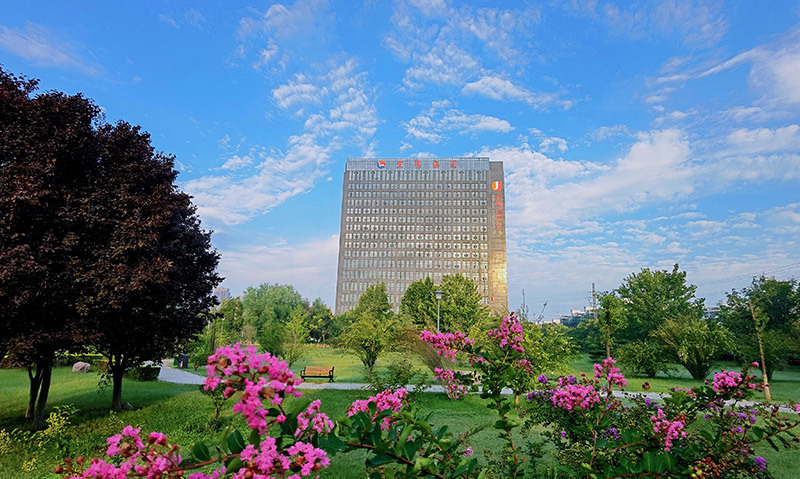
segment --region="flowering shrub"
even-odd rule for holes
[[[567,376],[553,380],[542,374],[535,379],[539,389],[529,393],[527,403],[516,409],[507,390],[517,391],[520,384],[533,381],[533,365],[525,358],[527,344],[520,323],[512,314],[488,335],[490,340],[480,348],[460,333],[446,334],[423,332],[421,338],[450,360],[463,353],[481,374],[482,396],[499,417],[493,426],[503,442],[502,465],[493,475],[512,478],[523,475],[527,467],[535,468],[536,448],[520,449],[511,430],[522,425],[522,416],[531,425],[548,427],[547,439],[554,444],[561,472],[574,477],[768,477],[766,459],[753,455],[753,444],[763,440],[777,448],[778,441],[787,448],[797,442],[798,419],[791,420],[777,407],[747,408],[738,403],[759,388],[749,370],[717,373],[711,383],[693,390],[677,388],[661,404],[637,395],[624,402],[616,396],[628,383],[611,357],[594,366],[593,375]],[[208,361],[205,389],[222,390],[221,401],[235,400],[232,410],[243,417],[251,431],[246,435],[230,427],[223,429],[217,443],[200,442],[184,450],[157,431],[143,436],[140,429],[129,426],[107,440],[106,458],[68,458],[55,472],[69,478],[119,479],[127,477],[209,479],[301,478],[312,476],[330,465],[332,455],[363,449],[369,453],[365,462],[369,478],[400,477],[466,478],[487,476],[488,468],[479,466],[472,447],[448,432],[446,424],[435,429],[419,411],[408,404],[406,389],[387,390],[351,404],[346,415],[335,422],[322,412],[320,401],[303,401],[297,387],[301,382],[281,360],[238,345],[221,347]],[[442,368],[435,373],[444,383],[456,374]]]
[[[622,389],[627,383],[609,358],[594,366],[594,377],[567,377],[552,381],[540,376],[539,381],[545,389],[529,393],[531,425],[545,423],[550,425],[549,440],[555,445],[562,469],[577,477],[758,477],[766,471],[766,460],[753,454],[753,444],[763,440],[774,446],[777,440],[788,447],[797,442],[798,420],[789,421],[777,405],[764,408],[745,407],[738,403],[760,387],[746,368],[739,372],[722,372],[716,374],[712,383],[696,389],[674,388],[662,405],[640,395],[630,395],[631,405],[627,405],[611,391],[616,388]]]

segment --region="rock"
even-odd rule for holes
[[[122,404],[122,410],[129,411],[133,409],[133,406],[128,402],[126,402]]]
[[[81,363],[80,361],[75,363],[72,367],[72,372],[88,373],[89,372],[91,367],[90,363],[82,362]]]

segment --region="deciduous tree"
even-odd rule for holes
[[[37,429],[43,426],[54,354],[58,350],[80,346],[82,336],[76,325],[78,313],[75,303],[77,284],[74,280],[74,267],[87,254],[81,233],[82,219],[77,213],[88,205],[87,194],[98,156],[94,125],[100,118],[100,108],[79,94],[70,96],[56,91],[36,95],[37,81],[11,75],[0,68],[0,351],[8,351],[17,362],[28,367],[30,382],[29,406],[26,415]]]
[[[108,359],[113,382],[112,406],[116,409],[122,408],[122,377],[126,370],[147,360],[159,361],[164,356],[175,352],[187,341],[201,332],[208,321],[210,309],[216,302],[211,290],[222,280],[215,272],[219,257],[211,248],[210,233],[202,229],[189,196],[177,190],[173,158],[154,151],[148,134],[124,122],[102,126],[97,133],[102,149],[98,162],[99,174],[92,178],[90,207],[82,212],[86,224],[84,234],[92,256],[78,266],[77,280],[82,286],[79,305],[90,342]]]

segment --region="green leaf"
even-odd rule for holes
[[[240,432],[238,430],[234,430],[227,438],[227,444],[229,449],[231,453],[237,454],[241,452],[246,446],[244,439]]]
[[[650,451],[646,451],[643,456],[642,462],[646,472],[651,472],[655,470],[656,466],[655,455]]]
[[[240,457],[236,456],[228,458],[225,462],[226,471],[231,472],[236,472],[244,465]]]
[[[251,430],[251,432],[249,435],[249,444],[254,445],[259,445],[261,441],[261,437],[258,433],[257,430]]]
[[[366,463],[367,467],[378,467],[385,464],[393,462],[394,460],[392,457],[386,454],[381,454],[373,457],[367,458]]]
[[[437,431],[435,435],[437,439],[442,439],[445,435],[447,433],[448,427],[447,425],[443,426]]]
[[[409,436],[413,429],[413,424],[407,424],[402,430],[399,435],[398,441],[394,450],[396,455],[403,455],[403,451],[406,444]]]
[[[211,456],[207,447],[204,442],[199,442],[194,444],[192,451],[193,455],[200,461],[202,462],[210,460]]]

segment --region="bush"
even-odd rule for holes
[[[131,369],[126,372],[126,377],[133,380],[145,382],[150,381],[155,381],[158,379],[161,368],[157,366],[142,365]]]
[[[414,368],[413,362],[405,356],[388,363],[387,372],[382,374],[377,372],[368,373],[369,389],[375,393],[379,393],[388,389],[394,390],[405,387],[410,384],[414,384],[414,388],[409,394],[409,400],[414,395],[427,389],[433,384],[431,377],[426,371],[420,371]]]
[[[652,341],[635,341],[626,344],[618,348],[616,356],[618,357],[622,370],[628,375],[641,376],[652,378],[656,376],[659,372],[666,372],[672,370],[663,353],[657,345]]]

